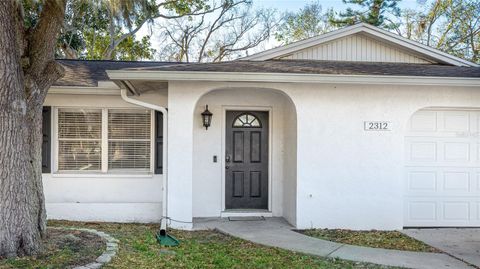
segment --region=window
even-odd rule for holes
[[[118,171],[138,171],[149,172],[151,168],[151,153],[152,143],[151,120],[151,111],[144,109],[80,109],[60,108],[57,113],[58,121],[58,171],[95,171],[99,172]]]
[[[258,118],[251,114],[241,114],[234,120],[233,127],[253,128],[257,127],[261,127],[261,124]]]
[[[102,131],[102,110],[85,110],[59,109],[58,114],[58,169],[67,171],[72,170],[101,170],[101,155],[102,151],[101,147]]]
[[[130,169],[149,170],[150,166],[151,132],[150,127],[151,120],[150,115],[151,113],[147,110],[109,110],[108,115],[108,169]]]

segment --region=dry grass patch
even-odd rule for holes
[[[87,232],[70,230],[48,229],[47,236],[44,240],[44,249],[41,254],[33,257],[23,257],[0,260],[0,268],[4,269],[17,268],[33,268],[38,269],[71,268],[84,265],[95,261],[102,253],[105,249],[105,241],[98,236]]]
[[[297,231],[306,235],[322,239],[346,244],[378,248],[423,252],[439,252],[438,250],[422,242],[408,236],[398,231],[379,231],[375,230],[367,231],[357,231],[341,229],[311,229],[307,230],[303,230]]]

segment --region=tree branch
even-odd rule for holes
[[[52,69],[51,64],[56,65],[54,52],[56,47],[58,34],[63,25],[66,4],[66,0],[46,0],[37,24],[30,32],[28,39],[29,48],[28,55],[24,55],[25,59],[28,59],[28,63],[24,71],[26,77],[26,81],[36,82],[36,87],[29,88],[35,91],[26,94],[33,96],[29,99],[37,99],[36,102],[43,102],[48,89],[63,73],[63,68],[55,68],[58,72],[49,73],[44,71]],[[34,95],[38,98],[33,98]]]

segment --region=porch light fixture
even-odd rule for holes
[[[209,126],[210,128],[212,117],[213,114],[208,110],[208,105],[206,105],[205,111],[201,113],[203,125],[206,129],[207,131],[208,129]]]

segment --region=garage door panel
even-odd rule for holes
[[[410,153],[409,157],[410,161],[432,162],[436,162],[437,160],[437,144],[434,142],[420,141],[410,142]]]
[[[444,142],[443,145],[443,160],[449,162],[453,161],[468,162],[470,161],[470,143],[460,142]]]
[[[407,206],[408,208],[407,216],[408,214],[408,219],[414,221],[436,221],[437,219],[437,203],[434,201],[410,201]]]
[[[460,168],[444,167],[440,168],[436,167],[407,167],[405,178],[406,178],[405,185],[407,195],[415,195],[420,196],[424,195],[433,196],[476,196],[476,195],[480,196],[480,173],[479,169],[469,168],[464,169]]]
[[[450,226],[448,227],[460,226],[471,227],[476,226],[480,226],[480,202],[476,198],[472,197],[466,201],[463,197],[452,198],[447,199],[439,198],[411,198],[405,205],[405,227],[417,227],[422,226],[433,227]]]
[[[441,118],[443,118],[443,125],[442,127],[443,131],[450,132],[469,132],[470,130],[470,112],[468,111],[442,111],[443,114]]]
[[[414,132],[436,132],[437,130],[437,112],[435,111],[421,111],[416,113],[412,117],[410,121],[410,130]]]
[[[405,214],[404,222],[405,226],[480,226],[480,141],[478,129],[480,121],[480,111],[468,110],[463,111],[459,110],[426,110],[415,113],[412,117],[410,123],[410,130],[405,139],[405,158],[406,162],[405,173]]]
[[[461,201],[463,202],[443,202],[442,207],[443,205],[443,219],[448,220],[459,220],[468,221],[470,218],[470,203]]]
[[[436,166],[440,167],[447,166],[456,167],[454,166],[467,167],[469,166],[476,167],[480,166],[480,143],[472,142],[472,139],[460,138],[451,138],[447,139],[443,138],[427,138],[423,137],[420,139],[412,137],[407,137],[405,141],[407,146],[406,149],[406,166]]]
[[[447,171],[449,172],[444,172],[443,183],[443,189],[445,192],[456,191],[464,191],[468,192],[470,189],[470,176],[469,172],[455,172]]]
[[[417,191],[423,192],[427,191],[428,192],[433,192],[437,191],[437,175],[436,171],[410,171],[407,176],[408,178],[408,190],[413,192]]]
[[[480,201],[476,203],[476,210],[477,208],[476,213],[476,219],[478,222],[479,224],[480,222]],[[474,217],[471,218],[474,219]]]

